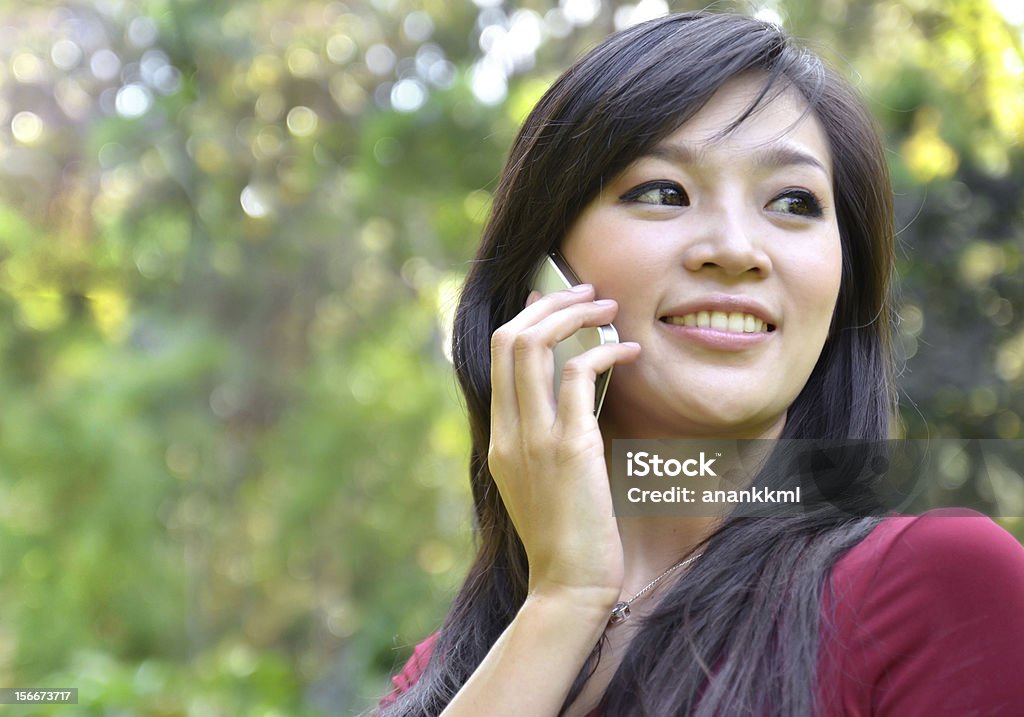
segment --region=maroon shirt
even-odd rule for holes
[[[1024,715],[1024,546],[990,519],[970,511],[932,511],[919,517],[894,517],[883,520],[870,535],[835,563],[822,601],[822,646],[819,668],[820,716],[885,716],[972,717]],[[396,689],[380,702],[385,707],[414,684],[427,664],[437,633],[420,643],[400,673],[392,678]],[[596,710],[587,717],[599,717]]]

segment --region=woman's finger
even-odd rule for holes
[[[581,285],[569,290],[538,297],[511,320],[499,328],[491,336],[491,433],[514,430],[519,420],[515,373],[515,344],[517,335],[561,308],[577,303],[591,301],[593,297],[593,286]]]
[[[559,394],[557,400],[557,421],[564,425],[573,425],[589,418],[593,418],[596,392],[595,384],[597,376],[616,365],[634,362],[641,354],[641,346],[635,342],[604,344],[585,351],[567,362],[562,372]]]
[[[594,327],[611,322],[618,308],[616,302],[608,300],[570,305],[547,316],[518,335],[514,350],[516,392],[520,416],[534,419],[522,427],[540,432],[548,431],[556,417],[556,399],[554,392],[554,349],[555,345],[584,327]]]

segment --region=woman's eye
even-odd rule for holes
[[[766,208],[770,211],[812,218],[821,217],[823,213],[821,203],[813,193],[802,190],[789,190],[778,196],[769,203]]]
[[[676,183],[660,181],[643,184],[629,191],[621,197],[622,201],[654,205],[671,206],[689,206],[689,199],[684,189]]]

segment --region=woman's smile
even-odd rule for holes
[[[770,338],[776,329],[777,321],[772,317],[772,312],[757,302],[743,296],[731,295],[713,295],[682,304],[660,318],[666,329],[686,341],[692,341],[709,348],[725,351],[739,351],[758,346]]]
[[[744,321],[742,314],[730,314],[740,326],[736,328],[730,328],[727,322],[733,321],[725,313],[713,312],[712,317],[720,317],[721,326],[711,325],[688,325],[664,320],[665,330],[685,341],[689,341],[714,350],[725,351],[743,351],[759,346],[769,339],[771,335],[768,331],[752,328],[747,332],[742,325]],[[752,316],[746,315],[752,325],[754,321]],[[708,312],[700,312],[700,316],[707,316]]]

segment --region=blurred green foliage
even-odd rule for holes
[[[99,0],[0,5],[0,487],[0,685],[79,687],[79,707],[7,708],[6,715],[334,715],[364,708],[385,690],[385,676],[440,619],[471,553],[464,420],[445,346],[458,285],[489,208],[490,194],[518,123],[551,79],[577,55],[618,26],[666,11],[696,9],[705,3],[673,2],[371,0],[351,2]],[[1020,437],[1024,410],[1024,157],[1024,15],[1012,0],[781,0],[718,6],[778,20],[856,80],[885,131],[897,187],[900,226],[902,410],[907,436]]]

